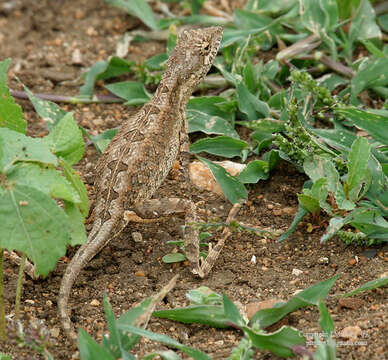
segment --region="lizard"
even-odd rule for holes
[[[85,244],[80,247],[68,265],[61,282],[58,300],[58,310],[63,329],[68,338],[75,342],[77,337],[67,309],[72,286],[83,268],[96,254],[124,229],[130,219],[134,209],[141,206],[149,200],[168,174],[179,152],[188,155],[188,127],[185,111],[188,100],[209,70],[220,46],[223,31],[221,27],[216,26],[200,29],[185,29],[179,34],[176,46],[167,60],[165,72],[152,99],[135,114],[126,119],[119,130],[97,162],[95,187],[97,195],[92,215],[93,225]],[[197,274],[204,277],[199,263],[199,245],[191,233],[185,241],[187,256]],[[188,210],[193,210],[191,204]]]

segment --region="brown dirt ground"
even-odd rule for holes
[[[164,223],[128,227],[119,239],[113,241],[82,271],[74,289],[71,299],[73,321],[99,339],[105,324],[102,305],[97,307],[89,305],[94,298],[102,302],[103,294],[106,290],[115,312],[119,315],[158,290],[176,273],[181,273],[176,287],[167,297],[161,307],[170,308],[187,305],[184,293],[203,284],[218,292],[224,291],[233,300],[243,304],[275,298],[287,300],[297,291],[338,273],[342,274],[331,293],[345,292],[382,275],[386,269],[387,260],[386,247],[377,247],[371,257],[365,256],[363,247],[347,246],[336,238],[323,245],[318,242],[323,229],[318,227],[310,233],[306,231],[308,222],[316,223],[308,218],[290,240],[280,243],[245,233],[236,233],[229,239],[221,256],[209,277],[204,280],[196,279],[185,265],[166,265],[161,260],[162,256],[174,249],[166,241],[180,238],[183,219],[174,217]],[[0,2],[0,58],[13,57],[8,79],[12,88],[21,89],[12,75],[16,75],[33,91],[68,95],[78,93],[80,81],[75,81],[84,69],[114,53],[115,45],[124,32],[142,26],[139,21],[106,4],[101,0],[42,0],[38,2],[24,0],[4,1]],[[237,220],[257,227],[275,230],[286,230],[292,220],[291,213],[297,209],[297,193],[306,179],[290,166],[283,162],[268,180],[249,187],[249,204],[242,209]],[[338,357],[342,359],[382,359],[386,351],[387,319],[386,293],[382,288],[358,296],[362,301],[361,307],[355,310],[340,307],[333,297],[327,303],[337,329],[357,325],[361,328],[364,345],[338,346]],[[55,345],[51,352],[57,360],[70,359],[73,354],[69,343],[62,333],[57,315],[57,297],[60,280],[65,268],[75,249],[69,249],[68,257],[61,260],[55,270],[45,280],[26,279],[23,292],[24,320],[26,324],[33,318],[42,319],[50,330]],[[183,325],[165,320],[151,319],[149,330],[167,334],[185,344],[201,349],[216,359],[225,359],[242,336],[239,332],[232,330],[218,330],[197,325]],[[118,125],[126,116],[122,105],[62,105],[65,109],[73,111],[78,122],[93,133]],[[203,208],[207,221],[226,218],[230,204],[220,197],[196,190],[193,194],[195,201],[204,200]],[[305,333],[319,332],[317,309],[309,308],[295,312],[286,318],[285,323],[296,327]],[[129,59],[141,60],[164,50],[165,43],[153,41],[131,45]],[[17,268],[6,260],[5,284],[6,312],[10,314],[13,310]],[[97,158],[96,150],[89,146],[82,161],[77,168],[89,185],[91,198],[93,198],[93,168]],[[156,195],[183,195],[182,175],[174,169]],[[27,101],[21,101],[25,117],[28,122],[30,135],[43,136],[46,128]],[[13,359],[34,359],[39,357],[30,350],[18,348],[2,343],[0,350],[12,355]],[[137,355],[163,347],[143,339],[137,347]],[[76,48],[82,53],[82,66],[71,65],[71,55]],[[143,242],[134,242],[130,234],[134,231],[142,232]],[[277,359],[274,355],[267,353],[256,353],[256,359]],[[292,274],[293,269],[303,270],[299,277]],[[321,257],[329,258],[328,264],[322,264]],[[256,265],[250,261],[253,255],[258,259]],[[356,256],[360,262],[351,265]]]

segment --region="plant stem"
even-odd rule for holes
[[[5,326],[5,309],[3,293],[3,253],[4,249],[0,248],[0,340],[4,340],[6,339]]]
[[[18,276],[16,293],[15,306],[15,321],[18,321],[19,319],[20,307],[20,303],[22,290],[24,273],[24,269],[26,258],[26,256],[23,252],[21,259],[20,267],[19,268],[19,272]]]

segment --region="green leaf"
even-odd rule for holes
[[[217,136],[219,137],[201,139],[196,142],[190,146],[190,152],[196,154],[196,153],[205,152],[215,155],[224,156],[222,157],[231,158],[238,156],[243,157],[243,152],[249,145],[244,141],[226,136]]]
[[[5,127],[11,130],[25,134],[26,130],[26,123],[23,119],[22,110],[20,106],[16,104],[12,96],[10,95],[8,87],[6,83],[6,77],[8,68],[11,62],[11,59],[7,59],[0,62],[0,127]]]
[[[85,145],[83,140],[82,133],[78,126],[74,120],[72,113],[67,113],[58,123],[48,135],[44,139],[50,147],[55,155],[64,159],[71,165],[77,163],[82,157],[85,149]]]
[[[388,77],[386,73],[386,69],[388,68],[388,57],[383,58],[371,59],[362,63],[359,68],[358,71],[351,81],[351,93],[354,98],[357,95],[365,89],[382,86],[383,87],[388,85]]]
[[[160,310],[152,312],[154,317],[163,318],[181,322],[184,323],[198,323],[209,326],[219,328],[229,328],[228,318],[225,314],[223,306],[215,305],[192,305],[187,307],[181,308],[177,308],[169,310]]]
[[[252,94],[244,84],[240,82],[237,86],[237,98],[238,104],[240,111],[247,115],[248,120],[255,120],[261,117],[269,117],[270,114],[268,105],[264,102],[260,100],[256,96]]]
[[[79,329],[78,336],[78,347],[80,354],[81,360],[95,360],[99,359],[110,360],[116,360],[106,348],[100,345],[87,333],[83,329]]]
[[[361,0],[360,6],[359,6],[356,14],[352,21],[350,28],[349,35],[349,39],[351,42],[365,40],[373,38],[381,38],[382,36],[381,32],[376,22],[376,17],[375,12],[372,6],[368,0]]]
[[[7,180],[19,185],[23,185],[32,187],[42,192],[51,197],[65,200],[74,203],[80,203],[81,201],[79,195],[70,183],[63,177],[59,171],[51,167],[42,166],[38,163],[27,163],[21,162],[13,166],[7,173]]]
[[[325,233],[321,238],[319,242],[324,243],[331,238],[347,223],[345,218],[338,217],[334,217],[330,219],[329,225],[326,229]]]
[[[84,84],[80,89],[80,94],[86,96],[92,97],[92,96],[94,89],[95,82],[97,81],[97,76],[103,73],[107,70],[108,66],[107,62],[102,60],[97,62],[84,74],[85,79],[85,83]]]
[[[163,255],[162,261],[165,263],[174,263],[181,262],[187,260],[186,256],[184,254],[180,253],[171,253],[164,256]]]
[[[354,290],[353,290],[342,295],[340,296],[343,297],[347,297],[356,295],[362,292],[363,292],[377,288],[386,286],[388,283],[388,277],[381,277],[383,278],[376,279],[363,284]]]
[[[87,240],[86,231],[84,224],[84,217],[81,213],[78,206],[71,202],[65,201],[65,212],[68,217],[70,224],[70,234],[71,238],[70,245],[72,246],[84,244]]]
[[[89,212],[89,206],[88,193],[85,186],[80,177],[70,165],[64,159],[60,159],[59,165],[60,165],[63,171],[65,178],[70,182],[73,187],[77,192],[81,201],[77,206],[80,210],[83,217],[87,216]]]
[[[128,332],[139,335],[164,344],[170,347],[176,348],[182,351],[186,354],[198,360],[211,360],[211,358],[201,351],[181,344],[175,340],[167,336],[168,335],[154,333],[150,331],[129,325],[123,324],[118,324],[117,326],[119,330]]]
[[[98,135],[94,136],[89,136],[97,150],[101,153],[103,153],[109,144],[110,142],[117,133],[118,129],[110,129],[106,130],[102,133]]]
[[[278,242],[282,242],[284,240],[294,232],[297,228],[297,227],[302,220],[308,213],[308,211],[303,208],[303,207],[299,205],[297,214],[295,216],[288,230],[282,234],[278,240]]]
[[[228,173],[226,171],[224,168],[204,158],[198,157],[198,159],[202,162],[207,166],[208,166],[227,199],[234,204],[246,199],[248,198],[247,192],[244,186],[234,177]]]
[[[371,175],[372,179],[371,184],[366,195],[367,198],[371,200],[374,204],[378,206],[385,215],[388,216],[388,177],[384,173],[381,165],[374,156],[371,156],[368,165]]]
[[[353,143],[350,151],[348,157],[348,161],[347,165],[348,169],[348,176],[344,186],[346,192],[350,195],[353,189],[361,187],[367,176],[368,167],[368,163],[370,156],[370,151],[371,147],[367,139],[363,137],[358,137]],[[356,196],[349,196],[349,200],[356,201],[358,198],[358,190]]]
[[[133,16],[137,17],[146,25],[153,30],[158,30],[159,28],[153,12],[149,5],[148,5],[146,1],[142,0],[106,0],[104,1],[110,5],[118,7],[124,10],[129,14]]]
[[[269,175],[269,173],[268,162],[261,160],[254,160],[250,162],[249,162],[245,168],[238,174],[237,179],[243,183],[245,184],[250,183],[252,183],[250,184],[256,183],[260,180],[264,180],[268,179]]]
[[[282,326],[280,329],[272,333],[268,333],[256,332],[250,328],[246,327],[243,328],[244,332],[249,338],[252,342],[254,346],[261,350],[268,350],[272,352],[272,353],[281,357],[292,357],[295,355],[291,349],[296,346],[300,345],[305,344],[305,339],[301,333],[297,330],[293,328],[286,326]]]
[[[0,247],[8,249],[9,251],[16,250],[25,253],[28,257],[36,266],[36,273],[45,276],[55,267],[58,259],[66,254],[66,246],[70,241],[69,230],[70,226],[68,218],[65,213],[57,206],[56,202],[47,195],[40,191],[28,186],[20,185],[8,186],[0,198],[0,218],[3,219],[0,229]]]
[[[260,310],[251,318],[250,323],[258,322],[261,328],[265,328],[275,323],[291,312],[303,307],[314,305],[318,305],[320,300],[325,299],[331,288],[340,275],[338,275],[318,283],[300,292],[289,300],[289,301],[273,308]]]
[[[223,299],[224,311],[225,315],[229,320],[230,322],[239,326],[243,326],[246,322],[244,320],[235,304],[223,293]]]
[[[190,290],[186,293],[186,297],[190,302],[191,305],[222,305],[223,303],[223,296],[215,292],[209,288],[205,286],[202,286],[196,289]]]
[[[301,8],[300,10],[301,14],[301,19],[305,27],[312,32],[319,35],[322,31],[329,32],[335,28],[338,24],[338,9],[336,0],[300,0]]]
[[[143,84],[139,82],[131,81],[127,81],[123,82],[119,82],[111,84],[105,85],[107,89],[117,96],[127,100],[126,105],[130,105],[134,106],[138,105],[142,105],[150,100],[152,96],[146,90]]]
[[[302,207],[309,212],[313,214],[316,213],[318,213],[320,211],[320,207],[319,200],[316,198],[310,195],[304,194],[297,194],[299,203],[301,207]]]
[[[35,110],[39,115],[46,123],[49,130],[52,130],[57,123],[68,113],[53,102],[44,100],[38,98],[23,84],[24,89],[27,94],[29,99],[33,105]]]
[[[385,145],[388,145],[388,117],[371,113],[366,111],[353,108],[343,108],[334,110],[339,114],[343,116],[352,123],[356,126],[366,131],[376,140],[380,142]],[[388,61],[387,63],[387,69],[388,67]]]
[[[39,162],[43,164],[49,164],[57,166],[58,162],[56,156],[51,153],[49,148],[43,139],[28,137],[18,132],[13,131],[6,128],[0,128],[0,171],[5,172],[15,163],[20,161],[27,162]]]
[[[358,208],[348,215],[346,219],[348,223],[367,235],[371,238],[388,240],[388,222],[381,216],[379,212],[374,209],[366,208]]]
[[[318,306],[320,314],[320,317],[319,324],[321,328],[325,333],[329,337],[332,333],[334,330],[334,323],[332,319],[324,302],[320,301]]]

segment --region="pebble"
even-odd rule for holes
[[[60,333],[60,329],[57,327],[53,327],[55,328],[51,328],[50,331],[50,335],[54,338],[58,338],[58,337]]]
[[[90,303],[90,305],[96,307],[100,306],[100,302],[96,299],[93,299]]]
[[[304,271],[295,268],[292,270],[292,274],[296,276],[298,276],[302,274],[303,272]]]
[[[143,242],[143,238],[141,233],[139,232],[132,232],[132,237],[134,241],[134,242],[139,243]]]
[[[318,259],[318,263],[321,264],[328,264],[329,262],[329,258],[327,257],[321,257]]]
[[[135,275],[135,276],[140,277],[144,277],[145,275],[146,274],[142,271],[140,270],[136,272]]]
[[[340,335],[342,338],[349,339],[355,339],[358,337],[362,334],[362,331],[360,327],[356,325],[357,326],[348,326],[343,329],[340,333]]]
[[[256,264],[257,262],[256,257],[254,254],[251,258],[251,260],[250,260],[252,264]]]
[[[77,47],[73,52],[72,54],[71,63],[74,65],[82,65],[82,56],[80,51]]]
[[[338,305],[342,308],[346,308],[355,310],[360,308],[366,303],[362,300],[357,298],[347,297],[349,298],[342,298],[338,300]]]

